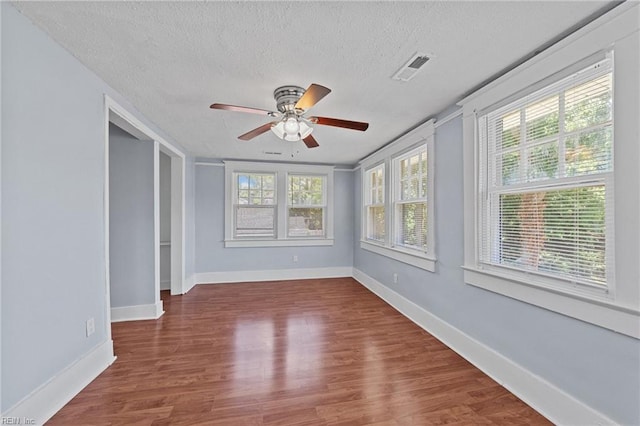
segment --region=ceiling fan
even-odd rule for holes
[[[305,117],[305,113],[318,102],[332,91],[328,88],[317,84],[311,84],[306,90],[298,86],[283,86],[276,89],[274,93],[278,112],[255,108],[216,103],[212,104],[209,108],[233,111],[251,113],[269,116],[278,120],[265,124],[238,137],[239,139],[248,141],[270,130],[283,140],[292,141],[303,141],[308,148],[313,148],[319,146],[315,138],[311,135],[314,125],[324,125],[364,131],[368,128],[369,123],[315,116]]]

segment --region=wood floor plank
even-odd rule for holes
[[[49,421],[49,425],[143,425],[147,426],[180,425],[386,425],[390,426],[452,424],[549,424],[543,417],[430,335],[350,278],[267,282],[197,286],[186,295],[172,296],[163,291],[165,313],[159,320],[113,323],[112,328],[116,361]]]

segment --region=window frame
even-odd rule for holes
[[[286,203],[286,235],[288,239],[311,239],[326,238],[327,232],[327,214],[328,210],[327,201],[327,175],[325,174],[304,173],[294,172],[288,172],[286,179],[287,186]],[[322,218],[322,229],[323,233],[322,236],[294,236],[290,235],[289,221],[290,215],[290,210],[294,208],[303,209],[321,208],[323,213]],[[322,178],[322,203],[320,204],[295,205],[290,203],[290,196],[289,192],[290,188],[290,178],[294,177],[317,178]]]
[[[289,246],[330,246],[334,244],[333,222],[334,210],[333,190],[334,178],[334,166],[329,166],[239,161],[224,161],[225,169],[225,180],[224,184],[225,198],[225,232],[224,247],[266,247]],[[235,206],[238,188],[235,176],[242,173],[253,173],[260,174],[271,173],[275,175],[275,214],[276,228],[274,237],[257,237],[245,236],[237,237],[235,233]],[[325,233],[323,237],[311,236],[304,236],[288,237],[288,177],[290,175],[311,175],[324,177],[325,215]]]
[[[429,209],[430,180],[429,165],[429,157],[427,144],[416,147],[392,158],[392,170],[393,174],[392,179],[393,189],[392,210],[393,224],[393,242],[394,246],[401,250],[407,250],[425,253],[425,256],[429,256],[433,243],[432,239],[434,230],[429,228],[430,221],[429,217],[432,213]],[[427,211],[426,238],[424,250],[416,246],[406,245],[400,242],[402,223],[400,208],[403,204],[416,204],[418,203],[424,203]],[[418,190],[419,196],[411,199],[403,199],[402,194],[402,182],[401,161],[423,153],[427,156],[427,172],[423,173],[421,164],[419,161],[418,172]],[[421,181],[423,177],[426,179],[426,188],[423,190]],[[407,178],[410,179],[410,171]],[[426,194],[422,192],[426,190]]]
[[[380,162],[365,170],[363,175],[365,192],[363,193],[364,207],[365,211],[363,214],[364,227],[363,238],[367,241],[376,244],[383,244],[387,234],[386,229],[387,222],[386,219],[386,184],[385,184],[387,173],[386,163]],[[385,234],[382,239],[372,237],[372,226],[369,213],[371,209],[383,207],[384,213],[385,219],[384,224]],[[375,172],[382,172],[382,185],[370,185],[372,180],[371,175]],[[373,192],[380,188],[382,189],[381,201],[373,202],[372,197]]]
[[[434,167],[434,120],[429,120],[368,157],[360,161],[361,175],[361,228],[360,247],[365,250],[373,252],[431,272],[435,272],[436,260],[435,240]],[[427,160],[427,245],[426,250],[420,250],[400,245],[396,243],[398,215],[396,211],[397,183],[400,173],[397,159],[423,149],[426,150]],[[385,237],[383,242],[368,237],[368,198],[371,190],[368,179],[369,173],[384,164],[384,197],[385,219]]]
[[[481,267],[487,270],[511,274],[529,282],[533,285],[538,285],[605,299],[612,299],[615,291],[615,272],[614,263],[615,255],[613,225],[614,211],[614,165],[612,161],[610,170],[572,176],[562,176],[542,180],[534,179],[530,181],[525,178],[527,157],[522,154],[527,148],[540,145],[540,141],[529,142],[524,134],[526,127],[521,120],[520,141],[516,147],[508,149],[520,151],[519,170],[520,179],[514,183],[496,183],[499,168],[496,164],[498,157],[504,153],[491,146],[493,142],[489,136],[487,123],[491,118],[510,112],[518,112],[522,118],[523,110],[529,107],[532,102],[537,102],[553,96],[558,96],[558,133],[549,140],[557,139],[559,169],[564,170],[565,160],[561,155],[565,141],[576,134],[584,133],[584,129],[570,132],[564,130],[562,120],[564,116],[564,95],[567,89],[610,74],[613,81],[613,56],[611,52],[606,52],[604,58],[598,56],[594,58],[593,63],[571,76],[552,82],[544,89],[525,95],[511,103],[496,109],[488,109],[478,114],[478,132],[476,144],[480,152],[478,176],[478,217],[480,224],[477,237],[480,241],[478,249],[478,262]],[[497,212],[498,207],[494,197],[512,194],[522,194],[530,192],[548,192],[574,189],[591,186],[603,186],[606,192],[605,203],[605,262],[607,274],[607,283],[603,286],[571,278],[558,273],[551,273],[497,263],[489,259],[490,253],[496,250],[499,224],[502,218]],[[612,147],[615,151],[615,141],[613,130],[615,119],[614,105],[615,99],[612,92],[612,108],[610,124],[612,135]],[[606,124],[599,124],[585,129],[604,128]],[[602,64],[607,61],[606,68]],[[485,247],[483,242],[490,246]]]
[[[277,235],[277,204],[276,177],[275,173],[265,172],[250,172],[238,171],[233,173],[234,187],[232,198],[234,227],[233,228],[233,238],[238,240],[259,239],[271,240]],[[274,183],[274,199],[276,202],[272,204],[253,204],[250,202],[247,204],[241,204],[239,201],[239,193],[241,189],[238,185],[239,175],[249,175],[272,176]],[[238,229],[236,225],[238,211],[240,207],[257,208],[271,208],[273,211],[273,236],[268,236],[264,235],[260,236],[244,235],[238,235]],[[249,194],[248,198],[250,201],[251,197]],[[251,187],[247,191],[251,192]]]
[[[640,42],[637,17],[640,7],[636,4],[618,8],[575,33],[459,102],[463,109],[464,201],[465,242],[464,247],[464,278],[466,283],[615,331],[636,338],[640,338],[640,291],[637,285],[640,269],[637,260],[640,256],[640,207],[637,183],[640,179],[637,164],[640,159],[640,151],[637,146],[637,136],[640,132],[638,95],[640,86],[637,76],[640,72],[639,60]],[[557,286],[557,281],[533,280],[530,274],[514,272],[504,268],[496,269],[482,264],[479,252],[480,248],[479,227],[483,226],[479,208],[483,204],[479,198],[481,154],[478,150],[479,131],[477,118],[485,112],[508,104],[528,93],[532,93],[580,70],[606,56],[609,51],[614,52],[613,77],[613,129],[615,149],[613,173],[614,186],[614,268],[615,284],[608,293],[587,289],[582,286]]]

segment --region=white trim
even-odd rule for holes
[[[436,271],[435,270],[436,259],[427,256],[419,252],[414,253],[396,248],[391,248],[367,241],[362,240],[360,243],[360,248],[375,253],[382,255],[407,264],[432,272]]]
[[[109,96],[105,94],[104,96],[107,109],[112,112],[108,117],[110,121],[133,135],[142,139],[151,139],[158,142],[170,152],[166,153],[171,156],[177,156],[181,158],[186,158],[185,154],[173,145],[160,136]]]
[[[195,274],[195,284],[212,284],[225,283],[248,282],[271,281],[309,279],[346,277],[352,277],[353,267],[328,267],[326,268],[305,268],[295,269],[265,270],[243,271],[226,271],[199,273]]]
[[[171,187],[170,192],[171,196],[171,224],[170,228],[171,238],[170,254],[171,270],[171,295],[185,294],[187,285],[185,276],[186,248],[185,240],[186,236],[186,168],[185,159],[178,157],[171,157]]]
[[[171,174],[171,236],[172,242],[171,261],[172,277],[172,294],[181,294],[185,292],[185,240],[186,236],[185,227],[185,214],[186,156],[180,150],[157,134],[109,96],[105,93],[104,97],[105,113],[105,182],[104,186],[105,222],[105,263],[107,336],[111,337],[110,322],[110,289],[109,256],[109,140],[109,122],[113,123],[135,136],[144,139],[150,139],[154,141],[154,246],[155,274],[154,287],[157,301],[159,301],[159,256],[158,251],[159,243],[159,227],[155,223],[159,208],[158,199],[159,191],[156,191],[158,163],[156,157],[161,151],[170,156],[172,161]]]
[[[157,319],[164,314],[162,299],[153,304],[139,305],[120,307],[111,307],[111,322],[118,322],[140,320],[150,320]]]
[[[325,165],[316,165],[292,163],[271,163],[263,162],[241,161],[235,161],[225,160],[224,165],[236,171],[249,172],[280,172],[285,174],[288,173],[311,174],[330,174],[335,170],[335,166]]]
[[[578,32],[461,101],[463,111],[464,249],[465,281],[470,284],[557,312],[593,324],[607,328],[635,338],[640,338],[640,326],[637,313],[640,306],[640,296],[638,260],[640,256],[640,241],[636,237],[640,232],[640,204],[635,196],[640,175],[637,163],[640,153],[637,142],[640,126],[637,118],[640,114],[638,98],[640,91],[640,61],[640,3],[628,1],[582,29]],[[614,267],[608,269],[615,278],[615,288],[610,284],[608,299],[586,291],[577,296],[574,290],[550,289],[543,285],[535,286],[533,281],[503,277],[478,272],[482,266],[480,262],[478,230],[483,225],[480,221],[479,206],[482,201],[478,192],[480,159],[478,149],[478,111],[487,111],[501,104],[512,95],[529,90],[534,86],[574,67],[588,58],[594,58],[602,52],[612,50],[614,60],[614,173],[614,221]],[[535,279],[542,284],[542,278]]]
[[[212,166],[219,167],[223,167],[226,165],[223,163],[216,163],[200,162],[196,161],[194,164],[197,166]]]
[[[420,145],[407,151],[398,154],[391,157],[389,162],[391,167],[391,184],[390,193],[391,197],[388,204],[391,216],[391,235],[392,241],[388,241],[386,247],[392,250],[397,250],[410,254],[414,253],[410,249],[406,249],[397,242],[401,233],[401,218],[398,209],[399,205],[405,202],[425,202],[427,213],[427,230],[426,253],[422,256],[434,260],[434,264],[429,271],[433,272],[435,267],[435,210],[434,199],[435,187],[434,183],[435,171],[434,148],[434,137],[432,133],[424,145]],[[423,151],[427,157],[427,171],[426,175],[427,183],[426,197],[417,197],[414,201],[413,199],[403,200],[401,193],[401,178],[400,162],[405,159]]]
[[[420,268],[435,273],[436,252],[435,223],[435,174],[434,125],[432,119],[360,162],[361,170],[361,187],[362,201],[360,206],[361,228],[361,248],[365,249]],[[414,252],[400,247],[394,244],[398,234],[397,213],[396,209],[398,194],[398,174],[397,160],[413,151],[426,150],[428,166],[427,171],[427,253]],[[377,244],[365,239],[368,234],[367,200],[369,192],[367,173],[382,164],[384,165],[385,235],[385,240]]]
[[[198,274],[192,274],[186,278],[185,287],[184,293],[186,294],[189,291],[196,285],[196,275]]]
[[[414,129],[397,138],[377,151],[371,154],[359,161],[358,165],[367,168],[374,164],[384,160],[388,157],[393,156],[405,150],[434,135],[434,120],[432,119]]]
[[[305,239],[299,238],[301,239],[271,239],[267,240],[251,239],[245,239],[225,240],[225,248],[242,247],[283,247],[306,246],[332,246],[334,243],[334,239],[315,239],[309,238]]]
[[[224,162],[215,163],[203,161],[196,161],[194,164],[197,166],[207,166],[222,167],[226,166]],[[359,166],[354,168],[349,169],[345,168],[335,168],[334,170],[337,172],[351,172],[355,171],[359,169]],[[311,165],[315,167],[317,165]],[[319,165],[322,166],[324,165]]]
[[[101,373],[117,359],[113,354],[113,342],[109,339],[93,349],[69,366],[58,373],[52,378],[40,386],[7,411],[2,413],[2,419],[16,417],[22,419],[33,419],[36,424],[42,425],[82,390]]]
[[[109,183],[110,179],[110,154],[109,133],[110,113],[109,104],[105,96],[104,121],[104,165],[103,202],[104,208],[103,212],[104,224],[104,248],[105,268],[104,272],[105,280],[105,308],[104,306],[106,334],[108,340],[112,339],[111,325],[110,294],[110,205],[110,187]]]
[[[154,140],[153,161],[153,217],[154,239],[154,296],[156,303],[160,300],[160,233],[160,155],[159,142]]]
[[[625,13],[630,9],[637,6],[637,2],[630,1],[620,5],[581,28],[510,71],[494,80],[458,102],[457,105],[463,106],[467,104],[475,104],[477,100],[498,86],[511,79],[516,79],[519,74],[527,72],[528,68],[535,67],[538,63],[546,61],[555,56],[561,55],[567,56],[564,50],[568,47],[574,44],[578,44],[585,40],[590,46],[590,50],[595,51],[608,47],[608,44],[594,43],[590,40],[592,33],[598,32],[599,28],[606,26],[621,16],[625,16],[624,20],[637,20],[640,10],[640,8],[633,13]],[[611,26],[615,38],[621,38],[629,33],[624,28],[628,26],[619,22]],[[564,58],[570,63],[578,61],[571,58]]]
[[[585,321],[635,338],[640,340],[640,311],[631,307],[624,307],[603,300],[599,301],[577,294],[572,294],[547,288],[540,288],[512,278],[487,271],[473,268],[465,268],[464,279],[466,283],[478,287],[529,303]]]
[[[275,163],[240,161],[225,161],[224,201],[225,199],[224,223],[225,247],[254,247],[287,246],[332,245],[334,234],[334,166],[297,164],[291,163]],[[275,178],[275,192],[276,202],[273,206],[276,215],[275,238],[269,239],[249,238],[235,238],[234,210],[237,201],[236,178],[237,173],[266,173],[273,174]],[[325,177],[325,200],[326,206],[325,233],[324,238],[287,238],[288,205],[287,200],[288,176],[292,174],[316,175]]]
[[[596,425],[615,424],[615,422],[577,399],[501,354],[456,328],[354,267],[353,278],[381,298],[403,315],[431,334],[443,343],[555,424],[573,424]]]
[[[460,108],[455,111],[451,113],[443,118],[435,122],[434,126],[436,129],[454,119],[460,116],[462,116],[463,112],[463,108]]]

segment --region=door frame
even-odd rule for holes
[[[104,98],[105,127],[104,132],[104,154],[105,158],[104,171],[104,225],[105,259],[106,323],[111,324],[110,281],[109,225],[109,122],[114,124],[141,140],[152,140],[154,144],[154,275],[154,283],[156,298],[156,304],[160,304],[160,243],[159,196],[160,192],[159,183],[159,153],[163,152],[171,158],[171,295],[184,294],[186,290],[185,261],[185,191],[186,155],[175,146],[167,141],[139,120],[135,116],[105,93]],[[108,327],[108,335],[111,340],[111,327]]]

